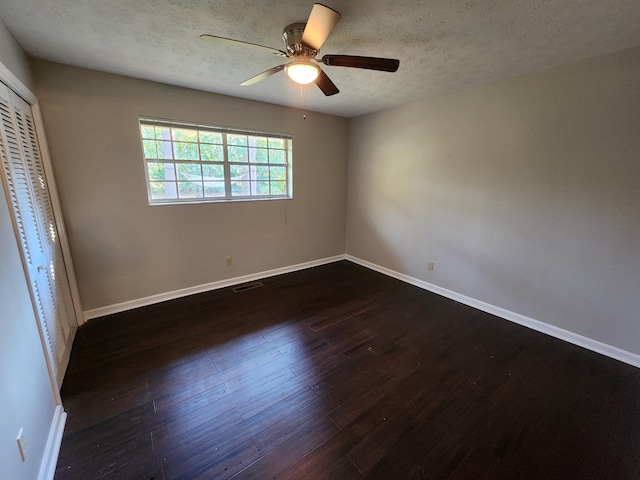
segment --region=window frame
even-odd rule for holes
[[[149,206],[269,200],[284,200],[293,198],[292,136],[288,134],[169,120],[143,116],[139,116],[138,123],[148,201]],[[172,177],[163,179],[151,178],[151,165],[164,165],[165,173],[168,164],[173,166]],[[178,145],[197,145],[197,158],[177,158]],[[159,198],[153,191],[152,185],[163,185],[164,192],[170,185],[175,198]],[[196,140],[177,139],[174,130],[187,130],[196,132]],[[192,181],[181,179],[179,175],[187,175],[188,166],[198,166],[196,176]],[[193,184],[199,192],[194,196],[183,195],[180,190],[187,184]],[[208,159],[203,158],[203,151],[210,148],[222,153],[221,158]],[[219,171],[222,166],[223,177],[207,177],[204,172],[206,167],[211,171],[215,168]],[[201,133],[220,136],[220,141],[202,141]],[[169,129],[169,137],[159,137],[154,128]],[[244,170],[249,178],[232,177],[232,171],[238,172]],[[245,153],[241,160],[230,158],[230,151],[242,154],[243,149]],[[145,137],[144,127],[154,127],[153,137]],[[223,186],[223,194],[207,194],[207,189],[216,190]],[[147,157],[147,147],[155,150],[155,157]],[[269,193],[257,193],[268,185]],[[171,158],[166,157],[168,145],[171,149]],[[267,159],[257,160],[259,153]],[[279,191],[273,194],[271,190],[277,187]],[[164,151],[159,153],[160,142]],[[264,178],[264,171],[268,172],[268,177]],[[284,194],[280,187],[284,182]],[[240,144],[232,143],[239,138]],[[277,172],[278,178],[272,178]],[[239,193],[237,187],[242,188]],[[244,143],[240,140],[245,137]]]

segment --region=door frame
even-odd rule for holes
[[[44,129],[44,125],[37,98],[34,93],[0,61],[0,80],[28,103],[31,107],[35,131],[39,146],[41,159],[46,181],[63,258],[65,265],[73,306],[73,313],[78,327],[84,323],[83,313],[67,235],[56,185]],[[37,322],[41,341],[55,399],[58,405],[62,404],[57,380],[54,369],[47,351],[47,343],[40,322]],[[33,304],[34,312],[37,318],[37,306]],[[25,268],[23,258],[23,269],[28,279],[28,274]],[[3,190],[7,190],[5,183],[2,179]],[[14,230],[17,236],[19,234],[14,223]]]

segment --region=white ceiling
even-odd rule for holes
[[[342,18],[322,48],[320,55],[329,53],[399,58],[399,72],[390,73],[326,66],[322,67],[342,92],[326,98],[314,84],[303,92],[281,72],[252,87],[239,87],[239,83],[260,72],[284,62],[282,58],[249,48],[199,40],[199,34],[208,33],[284,49],[281,31],[288,24],[307,20],[313,1],[283,0],[0,0],[0,17],[29,55],[57,62],[208,91],[350,117],[372,112],[449,91],[502,79],[640,45],[640,0],[371,0],[367,1],[325,0],[327,5],[341,12]]]

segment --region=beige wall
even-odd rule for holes
[[[26,280],[4,190],[0,194],[0,470],[0,477],[18,480],[32,480],[37,477],[45,452],[46,441],[53,421],[56,404]],[[28,69],[22,68],[26,63],[26,56],[0,22],[0,64],[27,86],[31,83]],[[21,461],[16,441],[18,433],[22,427],[28,446],[26,462]]]
[[[35,60],[32,65],[36,93],[40,102],[84,309],[88,310],[229,278],[297,264],[344,253],[346,205],[346,166],[348,143],[348,121],[342,118],[312,113],[303,121],[302,111]],[[137,119],[139,115],[217,125],[290,133],[293,139],[294,199],[280,200],[148,207]],[[224,266],[226,256],[233,256],[233,267]]]
[[[473,298],[640,355],[640,48],[567,66],[416,103],[356,119],[351,121],[348,178],[347,253],[368,261]],[[428,261],[435,261],[435,271],[427,271]]]

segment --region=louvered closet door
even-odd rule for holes
[[[54,374],[60,387],[68,362],[72,343],[77,327],[66,269],[63,259],[36,134],[30,105],[0,82],[0,146],[3,170],[13,212],[16,229],[19,237],[33,300]]]

